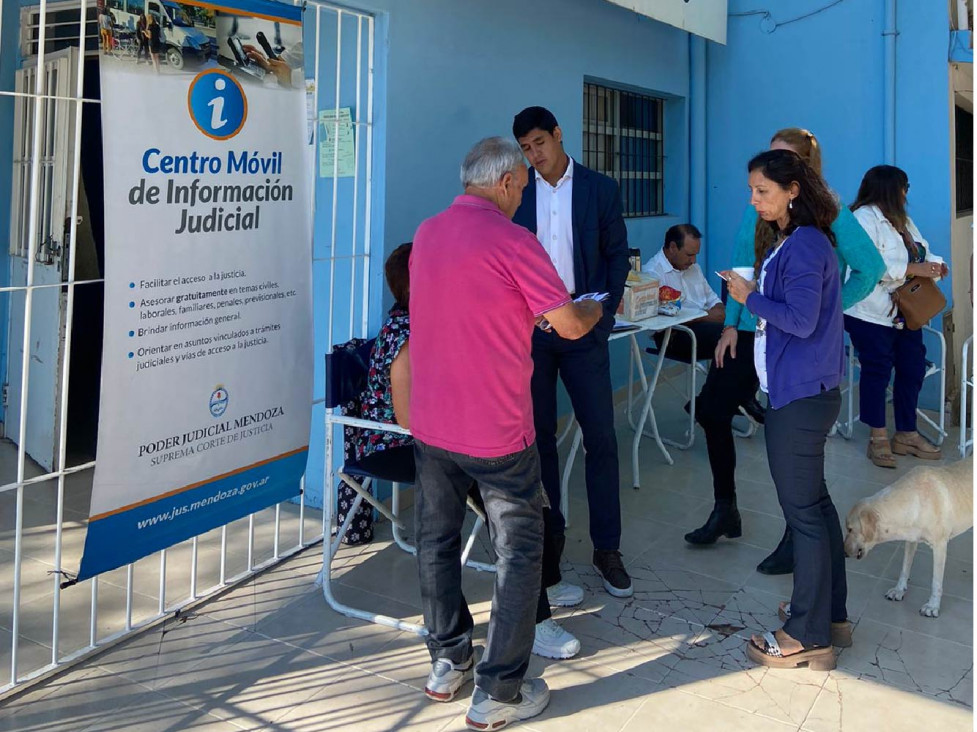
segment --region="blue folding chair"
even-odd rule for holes
[[[942,332],[927,325],[921,329],[936,339],[938,343],[938,362],[925,360],[924,380],[934,376],[938,378],[939,392],[938,415],[935,421],[918,406],[916,415],[936,432],[932,440],[938,446],[942,445],[948,433],[946,427],[946,340]],[[860,413],[857,407],[857,394],[856,387],[858,383],[855,372],[860,370],[860,363],[857,352],[846,333],[845,353],[847,362],[847,373],[845,382],[841,385],[841,393],[846,399],[845,417],[838,419],[828,436],[838,434],[848,441],[853,437],[855,424],[859,421]],[[887,389],[886,398],[887,403],[893,400],[891,382]]]

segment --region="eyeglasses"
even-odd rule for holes
[[[908,181],[905,186],[905,192],[908,193],[910,189],[910,184]]]

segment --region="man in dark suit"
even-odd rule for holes
[[[586,457],[586,481],[590,514],[590,533],[594,548],[593,563],[602,577],[605,590],[617,597],[630,597],[634,590],[619,553],[621,527],[618,460],[609,359],[608,340],[630,267],[627,238],[618,183],[573,161],[563,150],[562,132],[553,114],[543,107],[528,107],[514,117],[513,132],[532,168],[514,221],[536,234],[571,294],[608,292],[602,318],[592,333],[576,342],[563,339],[556,332],[534,331],[532,392],[535,428],[543,483],[552,508],[550,550],[544,553],[543,581],[553,604],[570,605],[582,601],[582,590],[560,580],[559,560],[564,544],[565,522],[560,505],[559,459],[556,442],[557,410],[557,375],[562,378],[582,430]]]

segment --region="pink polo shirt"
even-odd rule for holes
[[[410,262],[410,303],[411,431],[418,440],[439,448],[476,457],[497,457],[520,451],[535,442],[530,384],[532,372],[531,341],[535,318],[569,302],[569,294],[536,236],[510,221],[494,203],[476,196],[460,195],[445,212],[423,221],[415,234]]]

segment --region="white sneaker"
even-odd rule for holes
[[[539,656],[556,659],[568,659],[577,655],[581,647],[580,641],[551,618],[538,623],[535,627],[535,636],[532,653]]]
[[[546,588],[549,602],[552,606],[567,607],[572,607],[578,605],[583,601],[584,593],[583,588],[569,583],[565,581],[561,581],[550,587]]]
[[[476,687],[465,721],[468,728],[475,730],[499,730],[510,722],[528,719],[541,713],[549,703],[550,693],[544,679],[525,679],[520,688],[520,695],[515,702],[507,703],[496,701]]]
[[[457,692],[473,675],[473,654],[464,664],[456,665],[447,659],[439,659],[433,662],[432,669],[427,680],[424,691],[428,698],[438,702],[450,702],[455,696]]]

